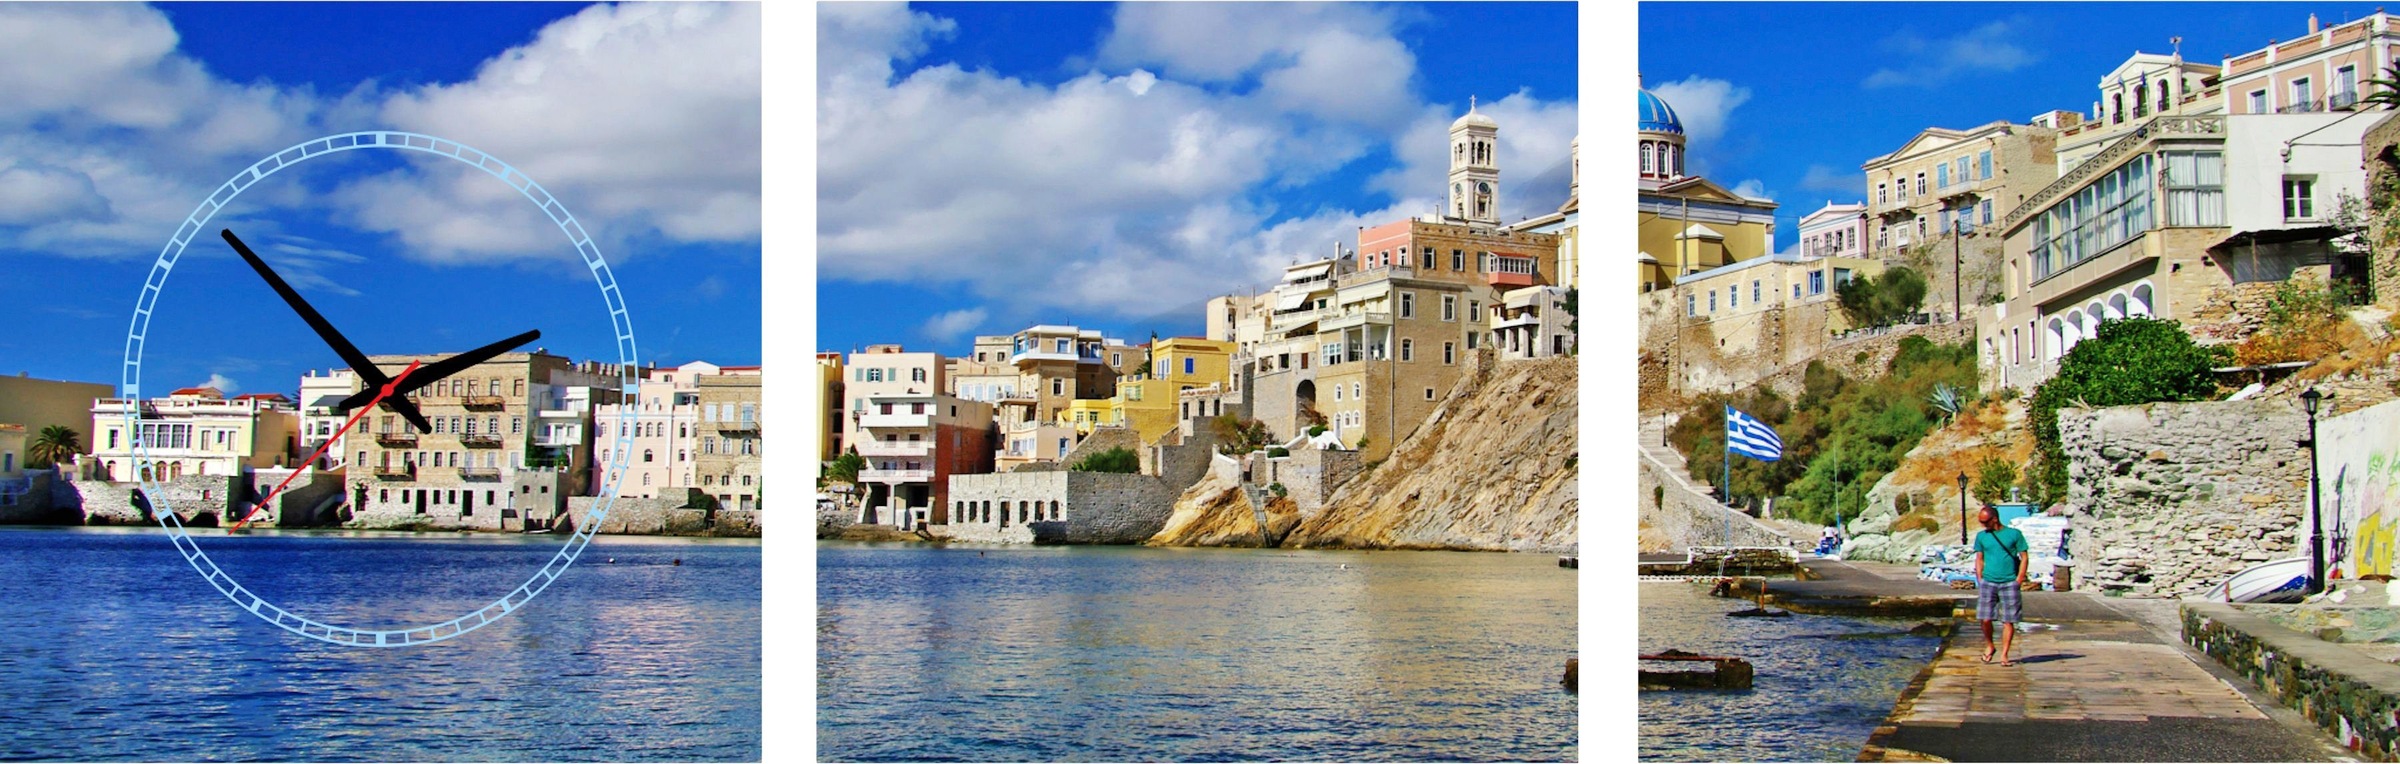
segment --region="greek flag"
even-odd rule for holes
[[[1726,416],[1728,451],[1763,461],[1778,461],[1782,454],[1782,443],[1778,435],[1766,424],[1727,405]]]

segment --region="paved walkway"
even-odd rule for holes
[[[1965,618],[1928,668],[1913,682],[1860,757],[1860,761],[2295,761],[2356,760],[2288,713],[2273,714],[2195,660],[2193,653],[2146,627],[2142,621],[2081,593],[2026,593],[2027,629],[2017,637],[2014,666],[1982,663],[1983,640],[1978,623]]]

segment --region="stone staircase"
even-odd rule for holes
[[[1240,485],[1252,508],[1259,532],[1262,547],[1271,548],[1277,545],[1281,540],[1272,536],[1265,507],[1272,500],[1266,489],[1251,482],[1244,481]]]
[[[1669,479],[1671,491],[1680,491],[1712,506],[1722,507],[1711,486],[1705,482],[1696,484],[1690,479],[1688,462],[1676,449],[1665,444],[1665,434],[1668,424],[1663,417],[1643,418],[1639,427],[1639,446],[1642,458],[1652,463]],[[1731,522],[1745,523],[1787,540],[1796,547],[1814,543],[1812,539],[1804,539],[1794,535],[1792,529],[1759,520],[1726,507],[1723,511]]]

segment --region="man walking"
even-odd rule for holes
[[[1977,534],[1973,542],[1977,563],[1977,613],[1986,641],[1982,662],[1992,663],[1997,655],[2002,666],[2014,666],[2010,654],[2021,617],[2021,593],[2026,576],[2025,557],[2030,547],[2020,530],[2001,526],[1994,509],[1986,505],[1979,513],[1977,519],[1983,530]],[[1995,651],[1992,626],[1995,619],[2003,623],[2002,638]]]

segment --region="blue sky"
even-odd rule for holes
[[[0,279],[19,321],[0,337],[0,373],[116,384],[137,293],[165,241],[215,186],[259,158],[318,136],[376,128],[430,133],[489,152],[540,182],[590,229],[624,291],[642,362],[752,364],[760,361],[760,21],[756,5],[607,6],[570,3],[202,3],[165,5],[0,3],[0,135]],[[576,359],[616,360],[613,332],[594,281],[562,233],[511,188],[451,160],[356,151],[308,161],[259,182],[218,213],[176,266],[162,293],[143,360],[145,394],[213,382],[234,393],[295,391],[300,374],[340,363],[214,233],[231,227],[367,352],[457,352],[531,328],[545,333],[537,345]]]
[[[1130,341],[1201,333],[1206,298],[1266,287],[1293,258],[1326,256],[1337,242],[1355,247],[1356,229],[1432,210],[1444,189],[1447,126],[1467,109],[1470,96],[1500,124],[1502,215],[1511,220],[1553,211],[1567,196],[1567,147],[1577,128],[1576,7],[1567,3],[1305,4],[1134,3],[1102,4],[935,3],[910,5],[818,5],[818,348],[845,351],[879,342],[964,355],[975,334],[1006,334],[1041,322],[1099,328]]]
[[[2179,37],[2185,60],[2214,63],[2304,35],[2311,12],[2328,26],[2372,14],[2373,3],[1828,3],[1648,3],[1639,6],[1639,66],[1645,83],[1678,110],[1690,133],[1689,164],[1699,175],[1780,202],[1776,247],[1793,246],[1798,219],[1831,201],[1858,202],[1865,196],[1861,163],[1899,147],[1926,127],[1966,128],[2002,119],[2018,123],[2053,109],[2089,113],[2101,79],[2136,52],[2171,54],[2170,38]]]

